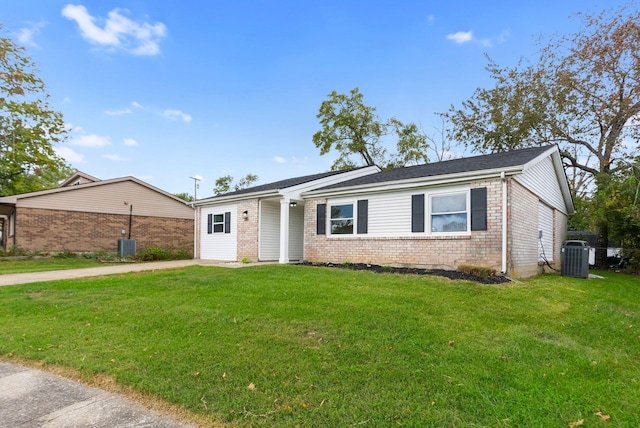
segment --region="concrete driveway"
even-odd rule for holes
[[[221,266],[230,267],[252,266],[247,264],[201,260],[184,260],[164,261],[140,263],[126,263],[114,265],[74,269],[12,274],[0,275],[0,286],[12,285],[77,278],[134,272],[176,268],[194,265]]]

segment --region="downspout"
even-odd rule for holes
[[[507,225],[508,219],[507,210],[508,206],[507,189],[507,182],[505,172],[501,172],[502,192],[502,265],[501,272],[506,275],[507,271],[507,235],[508,229]]]
[[[196,259],[198,258],[197,252],[196,254],[197,248],[197,240],[199,227],[198,222],[198,212],[200,208],[194,206],[194,239],[193,258]]]

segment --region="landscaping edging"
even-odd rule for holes
[[[402,274],[425,275],[430,275],[446,277],[453,280],[466,280],[486,284],[501,284],[511,282],[511,279],[505,276],[498,275],[494,276],[478,276],[454,270],[436,269],[429,269],[406,267],[401,267],[383,266],[371,264],[359,263],[345,263],[341,264],[327,263],[322,263],[302,262],[301,265],[318,266],[356,270],[364,270],[376,273],[391,273]]]

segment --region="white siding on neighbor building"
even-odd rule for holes
[[[538,233],[542,233],[542,237],[538,241],[538,248],[539,252],[538,261],[542,262],[546,261],[553,262],[554,246],[553,239],[554,235],[553,209],[541,202],[540,201],[538,211],[539,216],[538,219]]]
[[[289,227],[289,260],[303,260],[304,234],[304,208],[302,204],[298,204],[297,206],[289,209],[290,220]]]
[[[234,204],[209,207],[202,207],[201,211],[200,226],[200,235],[201,239],[200,258],[207,260],[237,261],[237,206]],[[227,212],[231,213],[230,233],[208,233],[208,215],[223,214]]]
[[[280,201],[261,200],[260,205],[260,220],[259,243],[259,259],[262,261],[275,261],[279,260],[280,251],[279,247],[280,237]]]
[[[552,207],[566,214],[566,209],[564,199],[561,192],[558,180],[565,180],[566,178],[557,176],[551,157],[550,156],[528,169],[521,175],[514,178]]]

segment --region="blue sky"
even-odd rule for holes
[[[311,138],[320,128],[316,115],[322,102],[332,90],[345,93],[358,86],[367,105],[375,106],[380,117],[418,122],[428,134],[435,134],[441,120],[433,113],[444,111],[470,97],[476,87],[490,87],[485,54],[504,66],[514,66],[521,57],[536,58],[536,37],[578,31],[580,21],[569,17],[580,11],[600,11],[603,3],[590,0],[534,1],[359,1],[170,1],[166,0],[114,1],[0,0],[1,35],[20,43],[35,62],[51,96],[51,106],[62,112],[70,130],[69,140],[56,148],[74,168],[103,179],[132,175],[169,192],[193,192],[193,176],[201,177],[198,198],[212,195],[215,179],[226,174],[239,179],[248,173],[258,174],[260,183],[326,171],[335,159],[329,154],[321,157]],[[454,147],[452,151],[462,155],[462,148]]]

